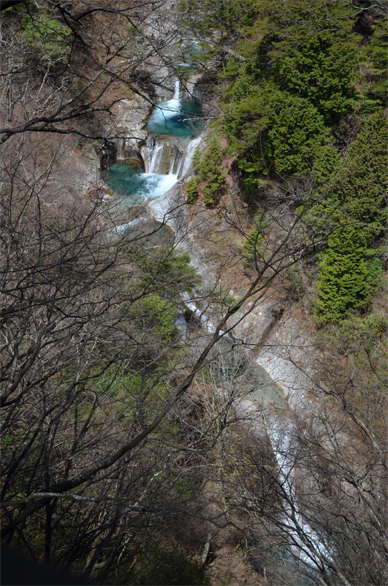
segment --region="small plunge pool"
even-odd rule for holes
[[[204,122],[202,117],[203,113],[201,108],[196,102],[183,101],[175,98],[168,101],[162,102],[156,106],[152,112],[144,129],[154,134],[176,136],[181,137],[194,136],[200,133],[204,126]]]
[[[150,199],[161,197],[177,182],[177,172],[174,157],[173,164],[169,166],[169,173],[165,174],[151,173],[146,173],[143,161],[136,158],[129,158],[124,160],[118,160],[106,168],[102,173],[103,179],[120,199],[120,204],[131,207]],[[191,139],[195,137],[200,133],[204,126],[203,112],[199,104],[191,101],[179,100],[180,88],[180,83],[178,79],[175,84],[175,89],[173,99],[158,104],[153,110],[144,129],[154,135],[167,135],[177,137],[181,137],[181,141],[187,142],[186,150]],[[163,150],[163,146],[154,141],[153,146],[155,156],[168,157],[168,152]],[[149,171],[165,169],[159,165],[149,165]],[[148,160],[153,161],[151,152]],[[158,149],[154,148],[157,143]]]
[[[124,160],[118,160],[107,167],[102,173],[103,179],[120,199],[122,204],[131,207],[141,203],[150,198],[156,198],[162,196],[176,183],[177,179],[175,175],[163,175],[151,173],[145,173],[143,164],[135,159],[128,159]]]

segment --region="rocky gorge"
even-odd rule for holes
[[[387,341],[386,163],[387,119],[384,109],[383,23],[387,21],[381,4],[295,0],[250,2],[77,0],[55,3],[9,0],[1,4],[2,55],[8,74],[0,78],[0,180],[1,344],[0,355],[3,536],[10,548],[19,548],[33,563],[75,572],[80,579],[102,583],[304,586],[350,586],[387,583],[386,489]]]
[[[104,151],[101,158],[93,161],[95,167],[90,175],[99,174],[99,185],[107,206],[113,205],[116,217],[116,231],[121,236],[133,232],[146,235],[148,230],[155,231],[155,221],[173,230],[176,248],[189,253],[192,264],[198,271],[206,288],[229,287],[236,296],[243,295],[247,282],[241,283],[236,269],[229,274],[225,270],[223,246],[220,242],[220,254],[214,254],[214,244],[218,235],[230,231],[230,221],[240,221],[244,212],[236,186],[230,181],[222,206],[223,212],[198,207],[193,214],[186,202],[184,187],[193,174],[192,161],[196,149],[203,150],[206,146],[207,129],[204,120],[195,118],[214,109],[214,104],[205,104],[200,91],[195,88],[201,76],[193,75],[181,91],[178,79],[174,84],[172,100],[164,101],[171,91],[164,90],[159,97],[162,101],[151,110],[145,102],[140,109],[138,103],[123,100],[118,103],[115,115],[118,130],[129,136],[110,145],[109,156]],[[227,329],[233,336],[227,344],[239,344],[249,364],[250,374],[247,381],[240,384],[235,408],[240,417],[246,420],[247,428],[257,436],[268,436],[281,471],[287,458],[288,433],[292,434],[293,414],[308,410],[308,394],[311,376],[314,372],[311,357],[314,353],[314,326],[303,307],[297,304],[279,305],[279,294],[270,288],[265,294],[247,300],[228,322]],[[182,299],[179,326],[187,329],[183,316],[188,309],[199,318],[204,336],[212,334],[219,317],[211,306],[204,307],[189,298]],[[295,552],[304,562],[310,557],[309,548],[298,542],[299,553]],[[296,521],[293,531],[296,537],[300,524],[307,526],[302,517]],[[124,180],[115,183],[115,174],[121,170]],[[311,539],[320,547],[318,538],[310,527]],[[292,497],[294,489],[292,481],[287,489]],[[313,558],[308,561],[313,566],[320,561]],[[195,102],[180,101],[181,92],[185,98]],[[170,118],[175,118],[173,128],[169,127]],[[122,223],[129,211],[130,221]],[[290,464],[288,473],[293,473]]]

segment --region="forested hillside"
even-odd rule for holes
[[[299,186],[294,205],[304,206],[302,192],[307,191],[306,200],[310,199],[314,189],[316,201],[311,209],[310,222],[319,221],[328,239],[328,247],[318,255],[320,272],[317,285],[319,295],[315,311],[318,320],[325,322],[342,320],[352,309],[365,308],[370,304],[374,292],[383,282],[382,244],[387,218],[386,193],[387,185],[386,168],[387,120],[384,108],[387,92],[386,61],[387,38],[383,13],[371,15],[367,3],[293,1],[285,3],[257,2],[242,9],[240,4],[223,11],[209,3],[214,27],[224,18],[224,39],[236,36],[239,57],[230,59],[220,76],[222,83],[222,117],[217,128],[228,138],[228,152],[236,156],[244,197],[253,207],[261,205],[269,192],[277,188],[278,204]],[[203,169],[199,168],[200,174],[209,185],[216,185],[213,178],[209,181]],[[209,23],[209,14],[203,23],[199,17],[201,29]],[[209,187],[205,187],[205,202],[209,202]],[[199,5],[193,4],[192,9],[197,18]],[[215,153],[212,162],[218,163]]]
[[[0,346],[3,557],[12,549],[36,571],[44,564],[57,577],[71,571],[80,583],[115,584],[307,585],[362,586],[388,583],[387,474],[388,303],[387,42],[388,3],[384,0],[191,0],[144,2],[132,0],[4,0],[1,4],[0,148]],[[107,179],[111,166],[147,181],[152,174],[175,179],[166,195],[141,199],[120,198]],[[167,131],[169,116],[174,116],[187,134],[172,138]],[[147,130],[155,111],[161,119],[158,132]],[[263,356],[274,366],[270,376],[263,368]]]

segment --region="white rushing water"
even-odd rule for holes
[[[157,137],[151,137],[148,139],[145,149],[143,146],[142,152],[145,168],[146,173],[157,173],[161,162],[163,157],[164,144],[158,141]]]
[[[290,539],[292,553],[303,563],[312,568],[322,566],[322,559],[330,563],[332,558],[324,543],[306,520],[298,509],[294,473],[294,463],[291,457],[292,451],[292,445],[293,423],[290,419],[280,425],[276,418],[269,418],[266,422],[267,431],[277,463],[285,496],[283,500],[283,526]],[[148,174],[162,172],[167,173],[158,190],[158,194],[165,196],[153,201],[149,207],[154,220],[170,223],[169,218],[173,214],[171,210],[172,205],[167,192],[176,182],[179,178],[183,177],[189,172],[195,151],[200,146],[203,136],[198,136],[190,141],[183,155],[169,138],[158,136],[151,136],[142,152]],[[184,293],[182,298],[186,306],[200,322],[202,330],[208,334],[215,333],[215,327],[209,317],[197,307],[188,294]],[[179,102],[179,80],[176,81],[173,100]],[[179,315],[179,326],[184,332],[184,317]],[[233,341],[229,336],[225,335],[226,339]]]
[[[178,310],[178,314],[176,319],[175,322],[176,327],[180,330],[180,336],[183,342],[184,341],[185,341],[187,337],[187,326],[185,318],[181,310]]]
[[[198,318],[201,324],[203,330],[209,333],[215,333],[215,328],[211,321],[204,313],[200,311],[194,303],[191,301],[188,292],[182,293],[182,298],[187,308],[191,310],[196,318]]]
[[[183,156],[175,142],[168,137],[160,136],[150,136],[147,141],[146,145],[141,148],[141,153],[144,163],[146,173],[151,173],[173,175],[177,176],[182,162]]]
[[[210,334],[214,333],[216,330],[216,328],[209,317],[205,313],[200,311],[194,302],[190,301],[190,297],[188,293],[185,292],[181,294],[181,296],[187,308],[191,310],[196,318],[200,321],[202,329],[206,332]],[[219,333],[223,338],[223,339],[233,343],[234,341],[230,335],[226,333],[221,329]]]
[[[332,557],[326,546],[301,513],[298,507],[298,499],[296,494],[292,439],[294,431],[294,424],[290,417],[280,422],[270,415],[265,421],[267,432],[279,470],[280,480],[284,492],[282,521],[284,530],[289,537],[291,550],[295,557],[311,568],[321,566],[324,559],[330,564]],[[185,143],[173,140],[166,135],[160,135],[158,130],[151,130],[152,134],[141,151],[145,166],[144,179],[155,181],[151,186],[148,197],[156,198],[149,205],[149,210],[154,220],[170,224],[174,214],[168,192],[180,178],[186,176],[191,167],[194,154],[203,139],[203,134]],[[165,122],[173,119],[180,107],[180,82],[176,80],[172,101],[166,102],[152,114],[159,123],[162,130]],[[200,323],[204,333],[213,334],[216,328],[206,313],[201,311],[191,299],[188,293],[182,293],[182,299],[186,307],[191,310]],[[129,229],[137,227],[146,220],[142,218],[117,227],[115,233],[120,234]],[[182,332],[182,339],[186,338],[186,322],[181,311],[177,317],[176,324]],[[232,338],[221,331],[221,336],[232,342]],[[124,151],[125,140],[120,148]],[[187,148],[181,148],[184,143]]]
[[[202,140],[203,136],[198,136],[190,142],[188,146],[185,154],[182,160],[178,173],[178,178],[184,177],[189,170],[191,166],[193,157],[196,149],[200,144]]]
[[[175,83],[175,87],[173,96],[173,100],[179,101],[180,91],[180,82],[178,78]]]
[[[171,175],[175,175],[176,177],[178,176],[178,172],[181,165],[182,159],[182,153],[176,148],[175,148],[171,158],[170,168],[168,172]]]
[[[126,143],[125,139],[119,139],[117,143],[117,160],[121,160],[124,159],[125,149],[125,143]]]
[[[283,500],[283,506],[284,516],[282,520],[284,524],[284,529],[294,544],[291,548],[293,554],[305,564],[311,567],[322,567],[322,559],[331,562],[332,557],[326,546],[302,515],[298,509],[298,500],[295,485],[295,466],[294,459],[295,451],[292,446],[292,436],[294,432],[294,424],[289,417],[286,421],[283,417],[281,422],[274,417],[265,418],[266,430],[279,468],[281,485],[286,496]]]
[[[144,173],[142,176],[144,183],[144,199],[147,199],[149,197],[154,198],[158,198],[164,195],[177,181],[177,176],[172,174],[167,174]]]
[[[126,231],[132,227],[137,226],[145,222],[147,220],[144,218],[138,218],[130,222],[117,226],[113,229],[113,232],[118,235],[124,234]]]

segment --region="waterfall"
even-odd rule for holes
[[[160,143],[156,137],[150,137],[147,142],[145,147],[142,148],[141,151],[143,157],[145,168],[145,173],[157,173],[160,164],[162,160],[164,144],[163,142]]]
[[[171,160],[171,164],[170,168],[168,172],[169,175],[173,175],[178,176],[178,172],[181,165],[182,157],[182,153],[175,147],[173,151],[172,157]]]
[[[144,218],[137,218],[125,224],[120,225],[115,227],[112,231],[114,233],[118,235],[124,234],[128,229],[139,224],[146,221],[146,219]]]
[[[189,144],[187,148],[185,156],[184,156],[178,172],[178,178],[184,177],[189,170],[191,165],[194,154],[196,149],[202,141],[202,137],[198,135],[198,137],[192,140]]]
[[[294,474],[295,465],[293,460],[292,435],[295,426],[291,420],[278,422],[272,417],[267,419],[263,413],[266,428],[273,452],[277,462],[279,470],[282,488],[286,496],[283,502],[283,506],[284,516],[283,520],[288,535],[292,536],[292,542],[297,545],[291,545],[294,555],[307,565],[311,567],[319,567],[322,563],[322,558],[332,563],[332,557],[327,548],[316,533],[298,510],[297,503],[297,496],[295,487]],[[300,538],[301,531],[305,538]]]
[[[159,198],[171,188],[182,174],[186,174],[191,165],[192,157],[200,139],[191,140],[193,133],[199,130],[201,109],[198,105],[192,102],[180,101],[180,83],[179,79],[170,78],[171,88],[174,97],[168,101],[159,103],[152,111],[146,125],[142,130],[148,131],[148,137],[142,147],[132,146],[131,139],[117,139],[117,160],[138,159],[140,150],[141,155],[138,167],[128,161],[128,172],[125,165],[118,165],[107,171],[106,180],[111,182],[114,189],[120,190],[120,195],[127,198],[131,195],[136,194],[137,200]],[[135,201],[132,196],[128,203],[133,207]],[[144,163],[144,171],[140,170],[141,157]]]
[[[163,143],[159,145],[157,140],[155,140],[155,146],[152,152],[152,156],[149,164],[149,168],[148,173],[156,173],[158,172],[158,168],[163,157],[163,147],[164,147]]]
[[[124,137],[123,139],[119,139],[117,143],[117,159],[119,160],[123,160],[125,157],[125,153],[126,141]]]
[[[190,300],[190,296],[187,292],[183,292],[181,295],[183,301],[187,308],[191,310],[196,318],[201,322],[201,327],[205,332],[210,333],[215,333],[216,329],[209,317],[206,316],[204,312],[200,311],[196,305]],[[229,334],[225,334],[224,330],[220,330],[219,334],[223,337],[223,339],[233,343],[234,341]]]
[[[173,96],[173,100],[179,101],[180,91],[180,82],[178,78],[175,83],[175,87]]]
[[[178,314],[175,321],[175,325],[180,331],[180,336],[183,342],[184,341],[185,341],[187,337],[187,326],[185,318],[181,310],[179,308],[178,310]]]
[[[172,175],[176,176],[180,167],[182,158],[182,153],[173,142],[162,137],[154,136],[148,139],[145,147],[142,147],[141,151],[145,166],[145,172],[152,174]]]

